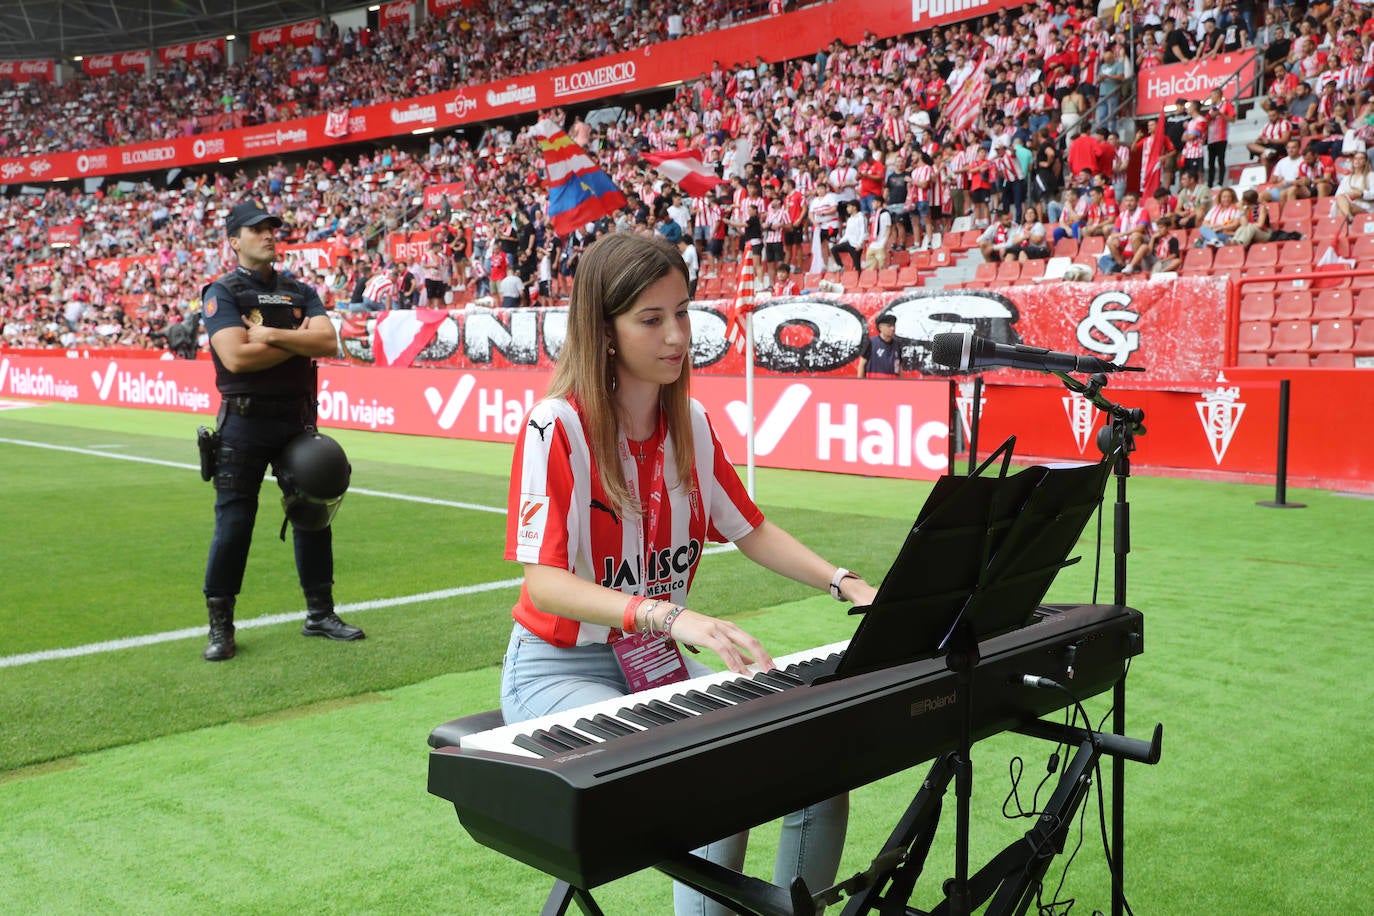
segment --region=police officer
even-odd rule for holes
[[[878,316],[875,323],[878,333],[863,342],[858,363],[858,376],[862,378],[885,377],[898,377],[900,373],[900,350],[901,342],[895,336],[896,317],[890,313],[885,313]]]
[[[315,289],[275,271],[276,231],[283,222],[254,201],[234,205],[226,221],[229,244],[237,255],[238,267],[209,284],[202,293],[203,310],[221,401],[218,428],[220,439],[215,472],[215,526],[209,552],[204,588],[209,616],[209,642],[202,656],[211,662],[234,657],[235,651],[233,616],[251,542],[261,485],[270,461],[280,481],[283,469],[279,465],[285,445],[315,424],[315,358],[333,356],[337,351],[336,332]],[[362,639],[365,633],[335,616],[332,593],[333,567],[331,528],[327,525],[293,525],[295,562],[308,609],[302,634],[340,640]]]

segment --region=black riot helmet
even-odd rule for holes
[[[329,526],[350,483],[351,467],[341,446],[333,439],[314,430],[306,430],[287,443],[275,464],[277,480],[283,492],[282,503],[285,516],[281,533],[284,539],[286,521],[303,531],[319,531]]]

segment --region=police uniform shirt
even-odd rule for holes
[[[263,325],[276,328],[298,329],[312,317],[328,315],[314,288],[276,271],[266,280],[255,271],[239,266],[208,285],[203,294],[204,323],[210,338],[224,328]],[[226,369],[212,346],[211,352],[216,371],[217,386],[223,395],[260,395],[280,399],[314,396],[314,384],[311,358],[294,355],[276,366],[253,372],[233,373]]]

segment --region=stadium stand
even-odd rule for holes
[[[1163,4],[1138,5],[1134,20],[1071,6],[1030,5],[926,32],[818,49],[817,57],[716,70],[680,86],[660,109],[627,104],[615,120],[588,124],[579,113],[551,111],[628,194],[632,207],[593,230],[647,231],[664,200],[662,180],[636,158],[644,150],[690,146],[729,179],[718,202],[729,219],[764,186],[794,179],[805,203],[815,182],[862,149],[884,177],[908,179],[924,154],[933,160],[931,229],[943,234],[940,250],[892,248],[888,269],[833,277],[850,288],[894,290],[923,284],[937,268],[977,259],[978,225],[955,207],[975,175],[987,179],[994,208],[1027,200],[1055,213],[1075,175],[1055,175],[1044,192],[1034,161],[1045,148],[1065,154],[1075,133],[1101,128],[1094,168],[1086,176],[1114,209],[1137,123],[1106,105],[1092,105],[1080,128],[1066,124],[1059,102],[1077,89],[1095,95],[1103,48],[1136,42],[1137,70],[1164,64],[1157,39]],[[545,256],[552,279],[544,296],[566,293],[568,272],[589,233],[559,239],[544,222],[539,154],[526,132],[508,123],[487,125],[480,139],[440,136],[335,158],[243,163],[163,189],[146,182],[113,182],[94,190],[51,185],[0,198],[1,343],[19,347],[161,346],[167,325],[195,305],[198,284],[217,269],[224,254],[219,226],[227,203],[252,194],[285,215],[287,241],[326,248],[334,263],[292,266],[336,305],[349,301],[353,277],[393,266],[385,241],[392,232],[437,233],[454,306],[471,301],[491,285],[491,254],[521,226],[510,215],[522,211],[534,241],[514,266],[530,276]],[[234,63],[176,64],[151,76],[114,75],[53,85],[0,86],[0,157],[178,136],[209,123],[269,123],[346,104],[405,97],[535,71],[551,60],[579,62],[668,38],[668,4],[640,4],[632,16],[593,6],[560,7],[560,28],[474,2],[452,14],[370,32],[329,27],[315,45]],[[1252,98],[1242,99],[1227,151],[1245,155],[1244,128],[1277,107],[1305,145],[1318,150],[1318,175],[1345,180],[1355,149],[1374,139],[1374,63],[1369,16],[1352,0],[1321,7],[1273,6],[1252,20],[1226,19],[1220,32],[1241,45],[1259,48],[1271,63]],[[1303,235],[1296,241],[1196,247],[1196,232],[1180,230],[1184,275],[1224,272],[1232,278],[1313,269],[1335,257],[1374,267],[1374,219],[1337,220],[1329,200],[1280,193],[1275,175],[1265,174],[1257,189],[1270,227]],[[1300,291],[1319,306],[1291,320],[1349,320],[1357,333],[1374,308],[1374,280],[1356,277],[1313,284],[1322,294],[1288,288],[1267,301],[1263,284],[1246,285],[1239,326],[1282,330]],[[940,115],[985,48],[988,84],[966,132],[950,137]],[[768,13],[757,1],[692,4],[678,28],[691,35]],[[1096,270],[1105,239],[1047,218],[1047,230],[1065,229],[1052,252]],[[1034,281],[1044,275],[1044,261],[969,267],[973,288]],[[705,255],[699,297],[731,294],[736,228],[728,227],[723,263]],[[461,181],[468,190],[438,210],[422,206],[425,187]],[[827,274],[803,244],[793,263],[809,288]],[[80,240],[65,249],[42,244],[47,228],[79,224]],[[329,78],[297,88],[283,76],[302,66],[323,67]],[[1317,90],[1331,83],[1330,102],[1300,111],[1298,84]],[[1190,31],[1201,32],[1201,18],[1235,13],[1179,7]],[[1289,352],[1271,339],[1255,349],[1242,341],[1242,352]],[[736,163],[734,152],[748,146],[750,160]]]

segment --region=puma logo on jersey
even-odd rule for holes
[[[592,499],[590,505],[590,509],[604,511],[610,515],[615,523],[619,525],[620,521],[615,511],[610,507],[596,499]]]
[[[553,421],[550,421],[542,426],[534,421],[533,419],[529,419],[528,425],[537,430],[540,436],[541,442],[545,441],[545,431],[552,425]]]

